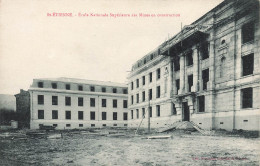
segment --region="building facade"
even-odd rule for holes
[[[259,1],[255,0],[243,1],[245,0],[226,0],[220,4],[190,25],[183,27],[182,31],[159,46],[154,50],[139,60],[132,66],[132,70],[128,77],[129,99],[129,127],[147,127],[148,121],[148,115],[150,115],[151,128],[162,127],[177,121],[192,121],[198,125],[205,129],[222,129],[231,130],[235,129],[252,130],[259,130],[260,102],[260,72],[259,63],[260,57],[259,50],[260,46],[259,39],[260,35],[259,24]]]
[[[14,95],[16,99],[16,111],[18,115],[19,116],[17,120],[18,120],[18,127],[21,128],[29,128],[30,126],[30,94],[29,92],[22,89],[21,89],[19,94]]]
[[[56,126],[56,129],[73,129],[78,128],[78,129],[94,127],[127,127],[127,119],[128,115],[127,108],[127,100],[128,94],[127,85],[118,83],[106,82],[67,78],[58,78],[54,79],[34,79],[32,84],[29,89],[31,100],[30,106],[31,110],[30,129],[38,129],[40,125]]]

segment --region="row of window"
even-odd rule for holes
[[[44,110],[38,110],[38,119],[44,119]],[[52,119],[58,119],[58,110],[52,110]],[[78,120],[84,120],[84,111],[78,111]],[[65,111],[65,119],[67,120],[71,120],[71,111]],[[96,113],[95,111],[91,111],[90,114],[90,120],[96,120]],[[107,112],[102,112],[102,120],[107,120]],[[123,120],[127,120],[128,119],[127,116],[128,116],[127,112],[124,112],[123,115]],[[117,120],[117,112],[113,112],[113,120]]]
[[[43,105],[44,103],[44,95],[38,95],[38,103],[39,105]],[[52,96],[52,105],[58,105],[58,96]],[[65,100],[65,105],[67,106],[71,106],[71,97],[67,97],[66,95]],[[83,97],[78,97],[78,106],[84,106],[84,102]],[[96,103],[96,102],[95,98],[90,98],[90,107],[95,107]],[[107,99],[102,99],[102,107],[107,107]],[[117,103],[117,99],[113,99],[113,108],[117,108],[118,107]],[[123,108],[127,108],[127,100],[123,100]]]
[[[160,86],[157,86],[156,89],[156,98],[160,98],[161,96],[161,90]],[[149,89],[148,92],[148,96],[149,100],[152,100],[153,96],[152,93],[153,95],[152,89]],[[146,93],[144,90],[142,93],[142,101],[143,103],[146,99]],[[136,94],[136,103],[139,103],[139,94],[140,93]],[[131,95],[131,104],[134,104],[134,95]]]
[[[66,127],[71,127],[71,124],[66,124]],[[53,124],[54,127],[58,127],[58,124]],[[79,127],[84,127],[83,124],[79,124]],[[95,124],[91,124],[91,127],[95,127]],[[108,126],[106,124],[102,124],[103,127]],[[43,125],[44,124],[39,124],[39,127]],[[113,124],[113,126],[117,126],[117,124]],[[127,124],[124,124],[124,126],[127,126]]]
[[[157,80],[161,78],[161,70],[159,67],[156,71],[156,78]],[[146,83],[145,76],[142,76],[142,85],[145,85]],[[152,78],[152,72],[150,72],[149,75],[149,82],[150,82],[154,81],[152,80],[153,76]],[[136,79],[136,88],[139,88],[139,79]],[[135,89],[134,88],[134,82],[131,82],[131,90]]]
[[[44,87],[44,83],[42,82],[38,82],[38,88],[42,88]],[[52,90],[53,89],[57,89],[57,83],[51,83]],[[71,85],[69,84],[65,84],[65,89],[67,90],[71,90]],[[83,91],[83,85],[78,85],[78,89],[79,91]],[[95,86],[90,86],[90,90],[91,92],[95,92]],[[102,87],[101,89],[103,93],[107,92],[107,91],[106,87]],[[117,88],[112,88],[112,92],[115,93],[117,93]],[[128,93],[126,88],[124,89],[123,90],[123,94],[127,94]]]

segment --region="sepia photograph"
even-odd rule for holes
[[[60,166],[168,166],[235,165],[256,166],[260,165],[260,144],[259,140],[260,122],[260,55],[259,0],[84,0],[0,0],[0,166],[43,166],[47,165]]]

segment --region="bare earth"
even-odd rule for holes
[[[244,165],[248,166],[253,165],[259,165],[259,138],[249,138],[218,136],[202,136],[198,134],[176,134],[170,133],[174,136],[169,139],[151,139],[153,140],[142,139],[143,136],[135,137],[129,137],[131,136],[117,138],[102,136],[75,134],[68,134],[60,139],[27,139],[23,140],[15,139],[4,139],[0,138],[0,165],[87,165],[118,165],[122,166],[127,165],[142,165],[146,166],[155,165],[236,165]]]

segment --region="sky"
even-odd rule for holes
[[[133,64],[158,46],[170,37],[178,33],[181,29],[181,25],[188,25],[198,19],[224,0],[132,0],[112,0],[108,1],[102,0],[91,1],[87,0],[39,0],[35,1],[31,0],[0,0],[0,94],[14,94],[19,93],[20,89],[28,90],[34,78],[49,78],[64,77],[116,82],[123,83],[127,83],[127,76]],[[46,16],[53,13],[72,13],[72,17],[60,17]],[[115,14],[136,14],[138,17],[110,17],[110,13]],[[148,14],[155,14],[155,17],[139,17],[139,13]],[[177,16],[171,17],[158,17],[158,14],[174,14]],[[91,16],[91,14],[108,14],[108,17]],[[80,13],[90,15],[81,17],[77,16]]]

